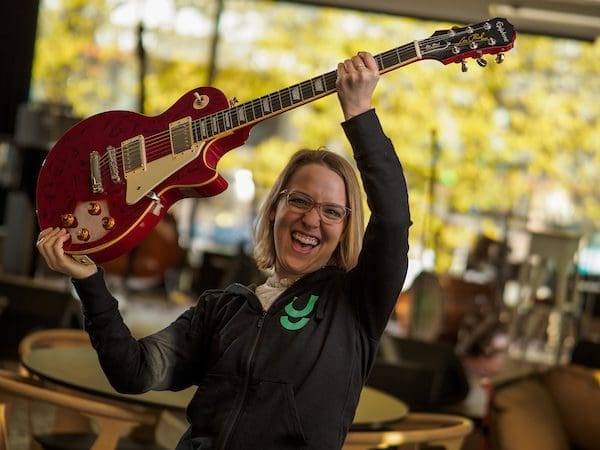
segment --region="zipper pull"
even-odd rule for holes
[[[257,327],[260,328],[261,328],[263,324],[267,314],[267,311],[263,311],[261,316],[259,318],[257,323]]]

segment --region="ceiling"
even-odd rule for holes
[[[410,1],[388,0],[289,0],[293,2],[360,10],[455,23],[461,25],[480,22],[488,18],[500,16],[509,20],[517,30],[521,32],[593,41],[600,36],[600,0],[498,0],[494,1],[484,0],[417,0]]]

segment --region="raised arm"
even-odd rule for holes
[[[79,263],[64,252],[63,246],[70,236],[64,229],[55,228],[41,231],[37,243],[37,247],[50,268],[71,277],[83,306],[84,326],[97,353],[103,370],[113,387],[120,392],[139,393],[150,389],[159,390],[184,388],[191,384],[194,371],[189,368],[197,364],[202,351],[197,348],[190,348],[195,344],[188,337],[193,315],[201,314],[201,308],[191,309],[182,314],[178,319],[161,331],[138,341],[131,334],[124,322],[118,308],[118,302],[106,287],[102,271],[96,265]]]
[[[404,283],[408,265],[408,230],[411,224],[406,183],[401,165],[392,143],[384,132],[371,102],[373,92],[379,78],[379,73],[376,62],[369,53],[361,52],[338,66],[338,96],[346,120],[342,125],[352,147],[362,181],[371,215],[366,229],[358,264],[348,275],[351,298],[356,304],[363,329],[370,338],[378,339],[385,327]]]

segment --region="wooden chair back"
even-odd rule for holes
[[[35,348],[67,347],[80,346],[91,346],[90,340],[88,334],[84,330],[78,329],[69,329],[55,328],[36,331],[28,334],[20,341],[18,351],[20,357]]]
[[[7,423],[6,414],[6,406],[4,403],[0,403],[0,450],[9,450],[7,428],[6,421]]]
[[[437,447],[441,446],[448,450],[460,450],[466,437],[473,429],[472,421],[463,417],[447,414],[425,413],[409,413],[403,420],[386,431],[362,431],[350,432],[347,437],[342,450],[367,450],[375,448],[382,449],[392,449],[405,444],[425,444]]]
[[[97,428],[97,436],[90,450],[111,450],[116,449],[120,439],[125,436],[136,426],[153,424],[156,419],[155,415],[138,410],[81,397],[72,393],[61,392],[45,388],[37,381],[14,372],[0,369],[0,391],[11,397],[39,401],[77,412],[87,417],[94,422]]]

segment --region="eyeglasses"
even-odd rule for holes
[[[337,224],[342,222],[346,216],[351,213],[351,209],[341,205],[333,203],[321,203],[315,202],[313,198],[303,192],[295,191],[290,192],[286,189],[281,191],[279,195],[285,195],[287,206],[293,210],[304,213],[307,213],[316,207],[319,214],[324,223],[331,224]]]

